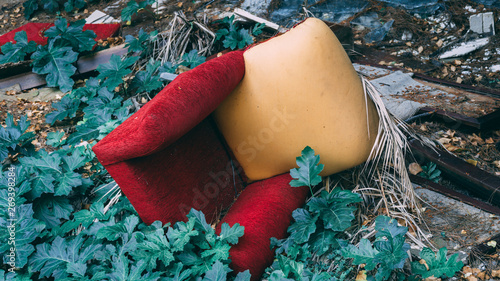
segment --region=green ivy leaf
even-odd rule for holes
[[[121,13],[121,17],[122,21],[127,22],[131,21],[131,18],[133,14],[137,13],[137,12],[140,8],[139,4],[135,1],[131,0],[126,4],[128,5],[124,8],[123,9]]]
[[[50,228],[57,226],[61,224],[61,219],[68,220],[70,215],[73,211],[73,208],[69,201],[67,197],[55,196],[51,195],[47,195],[41,197],[34,201],[33,206],[34,213],[34,217],[39,220],[45,222],[46,226]]]
[[[303,149],[301,153],[302,156],[296,158],[297,164],[300,168],[295,168],[290,170],[290,175],[295,179],[290,182],[291,187],[296,187],[307,186],[311,188],[321,182],[321,176],[318,174],[323,170],[324,166],[323,164],[318,164],[320,160],[320,156],[315,154],[313,149],[308,146]]]
[[[3,55],[0,55],[0,64],[11,62],[15,62],[24,61],[25,56],[29,53],[34,52],[36,48],[36,44],[33,40],[28,42],[27,34],[24,30],[16,33],[14,38],[16,42],[15,44],[9,42],[3,45],[1,48]]]
[[[75,99],[67,95],[66,95],[58,102],[52,104],[52,108],[55,108],[56,110],[47,114],[46,117],[46,122],[52,125],[57,121],[63,121],[66,117],[71,118],[75,117],[76,113],[78,110],[81,103],[79,99]]]
[[[183,55],[182,57],[183,61],[180,65],[184,65],[192,69],[201,64],[205,62],[206,58],[206,57],[198,55],[198,51],[194,49],[188,53]]]
[[[23,157],[18,160],[26,167],[30,167],[40,171],[44,173],[58,174],[62,174],[62,170],[60,166],[61,161],[61,157],[55,153],[49,154],[41,149],[36,157]]]
[[[24,9],[24,14],[27,21],[34,13],[34,12],[38,10],[38,1],[36,0],[28,0],[23,3]]]
[[[59,10],[59,4],[57,0],[45,0],[43,1],[44,5],[44,9],[47,10],[48,10],[52,13],[54,13]]]
[[[87,3],[83,0],[68,0],[68,1],[64,3],[65,11],[69,13],[70,12],[76,9],[81,9],[86,6]]]
[[[408,230],[408,228],[407,227],[399,226],[397,220],[391,218],[386,216],[381,215],[376,218],[375,223],[375,230],[377,230],[376,237],[386,237],[390,239],[392,239],[400,235],[405,235]]]
[[[153,31],[148,34],[149,33],[145,32],[142,28],[139,31],[139,33],[137,38],[131,35],[126,35],[125,38],[126,45],[124,46],[128,48],[128,52],[141,52],[147,49],[147,45],[155,40],[158,33],[158,31]]]
[[[219,261],[217,261],[213,264],[212,268],[205,273],[205,278],[204,276],[203,281],[226,281],[227,275],[227,273],[231,271],[228,267],[228,266],[223,264]]]
[[[46,79],[48,87],[54,87],[58,86],[63,92],[67,92],[71,90],[75,82],[70,77],[75,73],[76,69],[72,64],[77,60],[78,54],[71,49],[71,47],[63,47],[55,46],[53,41],[49,41],[48,46],[39,46],[36,52],[32,54],[31,59],[33,59],[33,72],[40,74],[47,74]]]
[[[145,92],[149,93],[162,87],[163,85],[160,79],[159,75],[154,75],[157,71],[160,66],[160,61],[155,62],[151,60],[146,67],[146,71],[139,71],[134,78],[131,83],[130,87],[133,89],[137,89],[137,93],[141,93]]]
[[[255,24],[255,25],[252,30],[252,34],[256,36],[260,35],[261,33],[262,35],[263,30],[265,27],[265,23],[259,23]]]
[[[53,193],[57,196],[62,195],[69,195],[73,188],[77,187],[83,184],[82,177],[83,176],[79,174],[71,171],[64,173],[58,177],[57,178],[58,183],[55,187],[55,193]]]
[[[391,272],[395,269],[399,269],[403,268],[405,262],[408,257],[407,253],[410,249],[410,245],[404,242],[405,238],[402,234],[390,240],[377,240],[373,243],[375,248],[380,252],[375,256],[375,261],[381,264],[381,266],[387,268]]]
[[[71,240],[67,240],[61,237],[57,236],[51,244],[45,243],[37,245],[35,255],[30,260],[30,266],[35,271],[40,271],[40,278],[53,276],[56,280],[68,277],[68,273],[66,269],[68,264],[83,263],[87,262],[102,245],[87,245],[83,248],[84,237],[78,236]]]
[[[221,241],[225,241],[230,244],[234,244],[233,245],[238,243],[238,239],[244,235],[244,231],[245,227],[241,226],[237,223],[235,223],[231,228],[227,223],[223,223],[221,226],[221,230],[220,237]]]
[[[325,229],[330,229],[334,231],[342,232],[351,226],[351,222],[354,218],[354,212],[357,208],[348,206],[344,203],[340,203],[328,204],[325,198],[312,198],[308,204],[310,211],[319,213],[321,218],[323,221]]]
[[[159,227],[154,233],[146,234],[144,242],[138,245],[138,251],[132,255],[137,258],[146,262],[148,266],[148,270],[150,271],[154,270],[157,266],[157,261],[161,261],[165,267],[169,266],[175,259],[173,254],[170,250],[170,245],[166,237],[163,229]]]
[[[197,229],[201,230],[206,234],[215,234],[215,230],[211,227],[211,225],[206,222],[206,220],[205,216],[202,212],[192,208],[187,216],[189,220],[190,219],[193,219],[195,223],[195,229]],[[226,225],[226,229],[228,227],[227,223]],[[236,240],[237,242],[237,237]]]
[[[185,246],[188,244],[191,238],[190,237],[196,236],[200,233],[194,229],[195,221],[192,217],[186,222],[178,222],[173,226],[175,228],[169,227],[167,233],[167,237],[171,245],[174,252],[183,251]]]
[[[183,265],[182,263],[178,263],[174,266],[174,270],[172,270],[174,273],[174,277],[170,278],[169,279],[167,276],[166,281],[181,281],[188,280],[192,273],[192,270],[190,269],[183,270]]]
[[[290,234],[291,238],[295,240],[295,242],[301,244],[307,242],[312,234],[316,231],[316,222],[319,216],[319,214],[312,216],[307,210],[299,208],[293,211],[292,215],[295,221],[288,229],[288,231]]]
[[[357,265],[366,264],[365,269],[368,270],[372,270],[378,265],[375,261],[375,256],[380,252],[373,247],[369,240],[365,239],[361,239],[358,247],[350,244],[345,248],[342,249],[342,255],[347,258],[353,258],[353,264]]]
[[[60,130],[62,131],[53,132],[49,132],[47,135],[47,137],[46,144],[54,147],[58,147],[64,145],[65,141],[66,140],[61,140],[64,135],[65,135],[64,131]]]
[[[96,34],[91,30],[87,30],[83,31],[83,27],[85,23],[85,20],[81,20],[68,24],[66,18],[61,18],[55,21],[55,25],[45,31],[44,35],[52,39],[61,46],[71,46],[74,52],[79,52],[88,51],[92,50],[96,42],[95,43]]]
[[[240,272],[238,273],[234,280],[235,281],[250,281],[251,277],[251,275],[249,271],[250,270],[246,270],[242,272]]]
[[[431,249],[425,247],[421,252],[420,256],[426,263],[429,268],[428,271],[425,265],[418,262],[412,262],[412,271],[414,275],[421,275],[423,279],[433,276],[437,278],[450,278],[454,276],[456,272],[460,271],[463,266],[463,262],[458,259],[458,254],[454,254],[448,259],[446,258],[447,254],[447,248],[441,248],[436,255]]]
[[[311,252],[312,252],[319,256],[331,251],[331,250],[339,248],[340,246],[337,240],[336,236],[338,232],[333,231],[328,229],[323,229],[312,234],[308,242],[311,247]]]
[[[232,50],[237,49],[241,49],[248,45],[252,44],[254,41],[253,37],[252,37],[247,29],[241,29],[239,30],[235,29],[231,29],[229,30],[229,34],[225,36],[225,40],[223,42],[224,47],[227,48],[231,48]]]
[[[122,60],[119,56],[113,54],[110,59],[108,63],[99,65],[97,70],[100,74],[96,77],[102,81],[105,81],[101,84],[106,87],[111,91],[123,82],[122,78],[127,75],[131,73],[131,69],[127,69],[134,64],[139,58],[137,57],[132,57],[126,58]]]

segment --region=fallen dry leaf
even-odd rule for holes
[[[493,248],[495,248],[497,246],[497,242],[493,240],[492,240],[488,242],[487,245]]]
[[[493,161],[493,164],[498,168],[500,168],[500,160],[495,160],[497,161]]]
[[[477,166],[478,162],[477,160],[469,159],[467,159],[466,162],[474,166]]]
[[[485,273],[487,272],[479,272],[477,275],[478,278],[482,280],[490,279],[491,278],[490,276]]]
[[[449,144],[451,141],[451,139],[447,138],[441,138],[437,140],[442,144]]]
[[[420,259],[422,260],[419,260],[419,263],[423,265],[425,265],[425,266],[428,272],[429,268],[429,267],[424,259]]]
[[[441,281],[441,278],[437,278],[433,276],[432,276],[430,277],[429,277],[425,279],[422,280],[426,281]]]
[[[492,144],[496,142],[492,139],[494,138],[489,137],[491,138],[489,138],[484,141],[488,144]]]
[[[497,277],[500,278],[500,270],[492,270],[492,274],[491,272],[493,278]]]
[[[469,281],[478,281],[478,280],[475,276],[471,275],[465,278]]]
[[[363,271],[358,272],[357,276],[355,280],[358,281],[366,281],[367,279],[366,270],[361,270]]]
[[[415,162],[409,165],[409,171],[412,175],[416,175],[421,172],[423,171],[423,170],[419,164]]]
[[[468,273],[472,273],[472,271],[471,267],[467,266],[464,266],[462,269],[462,270],[464,274]]]

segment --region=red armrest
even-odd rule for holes
[[[227,97],[243,78],[245,68],[242,51],[234,51],[206,62],[191,70],[181,74],[169,84],[155,97],[92,148],[103,165],[108,165],[135,158],[150,155],[163,150],[188,132],[214,111],[219,104]]]

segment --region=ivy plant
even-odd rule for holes
[[[23,61],[27,54],[34,52],[36,48],[36,43],[33,41],[28,41],[27,34],[25,30],[16,33],[14,38],[16,42],[15,44],[8,42],[1,47],[3,55],[0,55],[0,64],[12,62],[18,62]]]
[[[216,35],[216,40],[222,40],[223,45],[225,48],[236,49],[241,49],[253,43],[254,43],[254,38],[250,32],[250,31],[244,28],[238,23],[235,20],[234,14],[233,16],[223,18],[219,23],[225,28],[218,28]],[[252,30],[253,35],[256,36],[262,33],[262,30],[265,25],[261,24],[256,24]]]

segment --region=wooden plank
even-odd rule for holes
[[[418,176],[412,175],[410,174],[410,181],[430,190],[437,192],[446,196],[475,207],[493,214],[500,215],[500,208],[489,204],[466,195],[451,189],[444,186]]]
[[[100,64],[109,62],[110,56],[114,54],[120,56],[127,53],[128,48],[125,48],[125,44],[123,44],[99,52],[82,57],[76,62],[77,70],[73,78],[79,77],[78,76],[95,70]],[[46,84],[45,80],[44,75],[40,75],[30,71],[0,79],[0,89],[10,87],[16,84],[20,85],[21,90],[27,90],[33,88],[42,86]]]
[[[435,163],[440,170],[455,184],[462,189],[479,198],[496,206],[500,207],[500,178],[494,175],[480,169],[468,163],[448,152],[442,149],[438,148],[434,150],[426,146],[423,146],[419,140],[413,140],[409,142],[413,153],[417,157],[423,158],[427,161]]]

